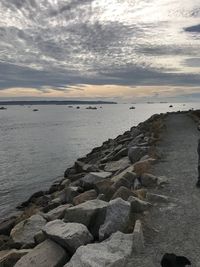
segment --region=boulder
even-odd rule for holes
[[[96,190],[98,194],[103,194],[104,196],[104,200],[109,201],[112,197],[116,190],[114,186],[113,187],[113,182],[109,179],[104,180],[100,181],[95,184],[95,190]]]
[[[88,191],[87,191],[83,193],[82,193],[74,198],[73,200],[73,204],[76,205],[80,204],[89,200],[92,200],[97,198],[97,192],[93,189]]]
[[[92,236],[85,225],[77,223],[65,223],[61,220],[55,220],[53,221],[48,223],[44,226],[43,231],[49,239],[53,240],[54,241],[63,247],[67,249],[67,250],[71,255],[75,252],[77,248],[81,246],[89,243],[92,242],[93,238]]]
[[[16,217],[13,217],[6,219],[0,222],[0,235],[9,235],[11,230],[13,227],[15,223],[16,219]]]
[[[61,205],[52,210],[45,214],[44,213],[45,220],[46,218],[49,222],[50,221],[58,219],[62,219],[64,216],[65,210],[73,206],[70,204],[63,204],[65,205]]]
[[[54,242],[50,240],[45,240],[45,241],[38,245],[30,252],[24,256],[16,263],[15,267],[59,267],[64,265],[69,259],[69,257],[63,248]]]
[[[123,171],[126,168],[130,166],[130,162],[128,158],[129,157],[123,157],[123,158],[117,161],[113,161],[109,162],[105,165],[104,170],[108,172],[115,172],[119,170]]]
[[[112,160],[116,160],[114,161],[121,159],[123,157],[127,156],[128,154],[128,148],[126,147],[124,148],[123,148],[112,156]]]
[[[126,201],[131,196],[136,196],[136,194],[134,192],[127,188],[123,186],[121,186],[115,193],[112,198],[112,199],[121,198]]]
[[[72,257],[69,263],[68,263],[63,267],[103,267],[107,266],[112,267],[126,267],[127,261],[129,257],[130,257],[132,253],[133,241],[133,234],[124,234],[120,232],[116,232],[108,239],[100,243],[88,244],[89,245],[79,247],[76,252]]]
[[[64,204],[67,203],[72,203],[74,197],[76,197],[79,193],[79,187],[71,186],[69,187],[68,187],[62,190],[63,191],[56,192],[56,194],[54,195],[56,198],[60,198],[62,203]]]
[[[74,222],[84,224],[89,230],[95,238],[98,236],[98,231],[100,226],[104,221],[105,216],[108,203],[104,201],[96,199],[95,200],[91,200],[70,208],[66,210],[64,220],[66,222]]]
[[[143,173],[140,178],[141,184],[146,187],[153,187],[157,185],[157,183],[158,177],[157,177],[154,175],[147,173]]]
[[[136,173],[128,171],[128,172],[125,173],[122,177],[122,178],[115,182],[114,187],[117,189],[122,186],[129,188],[129,189],[134,188],[135,182],[135,181],[137,177]]]
[[[83,187],[87,189],[91,189],[95,187],[93,186],[98,182],[108,178],[113,174],[110,172],[92,172],[86,175],[82,178],[81,178],[80,182],[81,181]]]
[[[39,244],[46,240],[46,237],[42,230],[38,232],[34,237],[35,243],[38,244]]]
[[[131,207],[131,212],[134,213],[139,213],[143,212],[148,209],[148,208],[152,206],[149,202],[144,201],[136,197],[132,196],[130,196],[128,200],[129,203],[130,201]]]
[[[111,200],[108,205],[106,212],[106,216],[104,222],[100,227],[99,232],[99,239],[102,240],[108,237],[113,233],[117,231],[122,231],[122,232],[126,230],[128,226],[130,213],[130,203],[120,198],[116,198],[118,199]]]
[[[123,178],[126,173],[129,172],[133,172],[134,168],[134,165],[132,165],[130,166],[121,172],[116,175],[114,175],[111,179],[111,181],[116,182]]]
[[[143,147],[133,146],[129,148],[128,151],[128,157],[131,162],[132,164],[133,162],[133,164],[141,159],[147,152],[148,148],[147,147]]]
[[[26,247],[31,247],[35,244],[34,237],[35,236],[37,232],[39,232],[46,223],[46,220],[41,216],[36,214],[25,220],[17,224],[12,230],[10,235],[14,241],[14,242],[19,243],[25,246]]]
[[[75,167],[76,172],[80,173],[85,172],[94,172],[98,171],[98,167],[94,165],[90,164],[87,164],[79,160],[78,159],[75,163],[74,167]]]
[[[148,172],[151,167],[151,162],[148,160],[142,160],[144,161],[139,161],[134,164],[134,172],[138,175],[143,175],[141,174]]]
[[[32,250],[24,249],[20,250],[12,249],[13,250],[0,251],[0,266],[5,267],[10,267],[14,266],[19,259],[31,251]]]

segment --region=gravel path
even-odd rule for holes
[[[168,204],[161,204],[151,209],[145,220],[146,227],[144,232],[146,249],[145,247],[144,255],[140,255],[136,258],[130,260],[128,267],[134,266],[141,267],[155,267],[160,266],[160,260],[165,252],[187,256],[191,261],[193,266],[200,267],[200,189],[195,187],[197,175],[197,141],[200,135],[193,120],[185,114],[171,114],[166,117],[166,129],[162,136],[160,143],[158,144],[158,148],[162,154],[162,159],[154,166],[153,173],[159,176],[163,175],[169,178],[169,184],[162,189],[156,189],[157,193],[169,196],[173,200]]]

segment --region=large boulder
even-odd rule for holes
[[[63,248],[54,242],[50,240],[45,240],[44,242],[38,245],[30,252],[26,255],[21,258],[16,264],[15,267],[60,267],[64,265],[69,259],[69,257]]]
[[[158,177],[154,175],[147,173],[143,173],[141,176],[140,180],[142,185],[146,187],[153,187],[157,185],[157,183]]]
[[[83,224],[87,227],[94,237],[98,237],[98,231],[100,226],[104,221],[105,216],[108,203],[104,201],[97,199],[93,200],[91,200],[70,208],[66,210],[64,220],[66,222],[75,222]]]
[[[67,209],[73,206],[70,204],[63,204],[65,205],[61,205],[52,210],[45,214],[44,215],[45,219],[48,219],[46,220],[50,221],[58,219],[62,219],[64,216],[66,208]]]
[[[130,166],[121,172],[115,175],[111,178],[111,181],[116,183],[117,182],[124,177],[124,175],[128,172],[133,172],[134,170],[134,165],[132,165]]]
[[[132,196],[130,196],[128,200],[130,202],[131,206],[131,212],[134,213],[139,213],[143,212],[148,209],[148,208],[152,206],[149,202],[144,201],[136,197]]]
[[[79,247],[76,252],[71,259],[69,263],[68,263],[63,267],[103,267],[107,266],[112,267],[125,267],[127,263],[128,258],[132,255],[133,239],[133,234],[124,234],[120,232],[116,232],[108,239],[100,243],[88,244],[89,245]]]
[[[19,259],[31,251],[30,249],[21,249],[23,250],[10,249],[12,250],[0,251],[0,266],[5,267],[10,267],[14,266]]]
[[[113,233],[117,231],[125,231],[127,228],[129,223],[130,213],[130,203],[120,198],[116,198],[118,199],[111,200],[108,205],[106,212],[106,215],[104,223],[100,226],[99,233],[99,239],[101,240],[105,239],[111,235]]]
[[[104,170],[108,172],[115,172],[120,170],[122,171],[129,166],[130,166],[130,162],[128,158],[129,157],[123,157],[123,158],[117,161],[113,161],[109,162],[105,165]]]
[[[110,201],[110,200],[115,192],[116,190],[117,189],[113,186],[114,182],[113,182],[109,179],[104,180],[100,181],[95,184],[95,190],[96,190],[98,194],[103,194],[106,201]]]
[[[146,147],[133,146],[129,148],[128,151],[128,157],[131,162],[132,164],[133,162],[133,164],[141,159],[147,152],[148,148]]]
[[[87,189],[91,189],[95,187],[93,186],[98,182],[108,178],[113,174],[110,172],[92,172],[86,175],[82,178],[80,179],[81,183],[82,186]]]
[[[124,175],[119,180],[115,182],[114,187],[117,189],[122,186],[129,188],[129,189],[134,188],[135,182],[137,178],[137,177],[136,173],[128,171],[129,172],[124,173]]]
[[[41,216],[37,214],[36,214],[25,220],[17,224],[12,230],[10,235],[14,241],[14,242],[22,244],[25,247],[29,247],[34,246],[35,242],[34,240],[34,236],[39,232],[46,223],[46,220]]]
[[[57,192],[56,193],[54,196],[55,198],[59,198],[61,199],[61,203],[65,204],[68,203],[72,203],[74,197],[76,197],[80,192],[80,188],[75,186],[70,186],[66,188],[61,191]]]
[[[92,200],[97,198],[97,192],[93,189],[88,191],[87,191],[83,193],[82,193],[74,198],[73,200],[73,204],[76,205],[80,204],[89,200]]]
[[[127,188],[123,186],[121,186],[115,193],[112,198],[112,199],[121,198],[126,201],[131,196],[136,196],[136,194],[134,192]]]
[[[47,236],[50,240],[51,239],[60,245],[65,248],[72,254],[76,251],[76,249],[82,245],[84,245],[90,243],[93,239],[92,235],[90,233],[85,225],[77,223],[65,223],[61,220],[55,220],[53,221],[48,223],[44,226],[43,231]]]

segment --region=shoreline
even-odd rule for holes
[[[78,206],[88,201],[98,200],[106,203],[119,198],[126,200],[131,197],[145,200],[146,189],[141,180],[142,175],[149,172],[152,166],[160,157],[156,149],[157,142],[159,141],[160,135],[164,128],[164,120],[168,113],[162,114],[155,114],[148,119],[113,139],[109,139],[100,146],[92,149],[92,151],[85,156],[76,160],[73,166],[66,170],[62,179],[53,183],[47,191],[40,191],[36,192],[26,201],[22,203],[17,208],[21,211],[20,214],[7,219],[0,223],[0,235],[6,236],[5,240],[0,240],[0,250],[11,249],[32,249],[46,239],[46,235],[40,233],[40,236],[34,236],[34,242],[24,243],[18,240],[14,238],[13,230],[20,223],[28,220],[34,216],[41,216],[40,221],[45,220],[45,223],[60,219],[66,218],[66,214],[70,208]],[[188,113],[194,117],[196,111],[184,111],[180,112],[169,112],[172,113]],[[129,225],[128,232],[132,232],[134,230],[136,219],[133,224]],[[99,242],[99,237],[97,238],[95,233],[88,226],[95,240]]]

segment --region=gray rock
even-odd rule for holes
[[[97,198],[97,192],[93,189],[88,191],[87,191],[83,193],[82,193],[74,198],[73,200],[73,204],[76,205],[80,204],[89,200],[92,200]]]
[[[45,235],[42,231],[42,230],[38,232],[34,237],[35,243],[38,244],[39,244],[46,240],[46,236]]]
[[[144,147],[132,146],[134,147],[130,147],[128,150],[128,154],[129,160],[132,162],[130,163],[134,163],[140,160],[147,152],[148,148]]]
[[[44,215],[47,220],[50,221],[58,219],[60,219],[64,218],[65,210],[73,206],[70,204],[63,204],[65,205],[61,205],[45,214]]]
[[[106,201],[110,201],[110,200],[115,192],[116,190],[117,189],[113,186],[113,182],[109,179],[106,179],[105,181],[105,179],[101,181],[96,183],[95,186],[95,190],[96,190],[98,194],[102,194],[104,195],[104,199],[102,199]]]
[[[118,160],[122,158],[123,157],[127,156],[128,154],[128,148],[126,147],[124,148],[123,148],[114,155],[113,154],[112,160]]]
[[[26,255],[21,258],[16,264],[15,267],[60,267],[64,265],[69,259],[69,257],[63,248],[54,242],[50,240],[45,240],[44,242],[38,245],[30,252]]]
[[[121,198],[126,201],[131,196],[136,196],[136,194],[129,189],[123,186],[121,186],[115,193],[112,198],[112,199]]]
[[[169,181],[167,177],[163,176],[159,176],[158,178],[157,176],[157,184],[158,186],[162,186],[169,183]]]
[[[141,184],[146,187],[153,187],[157,185],[157,183],[158,177],[157,177],[154,175],[147,173],[143,173],[141,176]]]
[[[10,235],[15,242],[27,246],[27,247],[32,246],[35,244],[34,237],[42,228],[46,223],[46,220],[41,216],[36,214],[25,220],[17,224],[12,230]]]
[[[99,239],[102,240],[108,237],[113,233],[117,231],[125,231],[127,227],[129,222],[130,210],[130,203],[120,198],[116,198],[118,199],[111,200],[109,203],[106,211],[106,215],[104,223],[100,226],[99,233]]]
[[[132,196],[130,196],[128,200],[129,203],[130,201],[131,207],[131,212],[134,213],[139,213],[143,212],[148,209],[148,208],[152,206],[150,203],[139,199],[139,198]]]
[[[94,172],[98,171],[98,167],[94,165],[90,164],[87,164],[79,160],[78,159],[75,163],[75,167],[76,171],[80,173],[85,172]]]
[[[111,172],[92,172],[88,174],[82,178],[81,178],[80,182],[81,181],[83,187],[90,189],[94,187],[95,183],[96,183],[105,179],[109,178],[112,174]]]
[[[100,226],[104,221],[106,211],[108,204],[107,202],[101,200],[95,199],[97,200],[91,200],[70,208],[66,210],[64,220],[66,222],[75,222],[83,224],[87,227],[94,237],[98,237],[98,231]]]
[[[88,244],[89,245],[79,247],[76,252],[71,259],[69,263],[68,263],[63,267],[107,267],[105,266],[114,267],[126,267],[127,261],[130,256],[131,256],[133,244],[133,234],[124,234],[120,232],[116,232],[108,239],[100,243]]]
[[[133,251],[139,253],[141,253],[144,249],[144,239],[142,227],[142,224],[140,220],[137,220],[135,223],[133,235],[133,241],[134,239],[133,246]]]
[[[76,197],[79,193],[79,188],[74,186],[70,186],[66,188],[61,191],[55,193],[57,194],[53,195],[57,198],[60,198],[62,203],[64,204],[67,203],[72,203],[74,197]]]
[[[119,170],[123,171],[123,170],[129,166],[130,166],[130,162],[128,158],[129,157],[125,157],[117,161],[112,161],[107,163],[105,166],[104,170],[108,172],[115,172]]]
[[[69,252],[73,254],[76,250],[76,249],[82,245],[84,245],[90,243],[93,239],[92,235],[90,233],[85,225],[77,223],[65,223],[61,220],[55,220],[53,221],[48,223],[44,226],[43,231],[47,236],[50,240],[51,239],[60,245],[66,248]]]
[[[69,186],[71,182],[70,179],[64,179],[61,184],[61,185],[65,187],[65,188]]]
[[[123,178],[124,178],[124,175],[128,172],[133,172],[134,168],[134,165],[132,165],[130,166],[118,174],[113,176],[111,179],[111,181],[116,183],[118,181]]]
[[[129,188],[129,189],[134,188],[135,181],[137,177],[136,173],[128,171],[129,172],[126,172],[116,183],[115,181],[114,187],[117,189],[122,186]]]
[[[13,249],[12,250],[0,251],[0,266],[3,267],[10,267],[14,266],[19,259],[31,251],[32,250],[26,249],[19,250]]]

